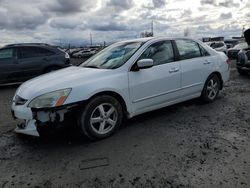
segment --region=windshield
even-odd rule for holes
[[[248,48],[248,47],[247,43],[241,43],[237,44],[234,48],[235,49],[243,49]]]
[[[100,52],[99,53],[80,65],[82,67],[98,68],[103,69],[114,69],[119,67],[123,65],[142,45],[144,43],[140,42],[127,42],[125,43],[117,43],[110,46]]]

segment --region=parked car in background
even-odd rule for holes
[[[249,74],[250,72],[250,28],[244,31],[244,36],[246,43],[244,47],[243,45],[244,49],[241,49],[239,53],[238,52],[237,62],[238,63],[236,63],[239,74],[244,75]]]
[[[216,51],[223,52],[226,54],[228,53],[227,47],[225,43],[221,41],[217,41],[219,42],[207,42],[208,45],[212,48],[216,50]]]
[[[66,52],[70,55],[68,56],[73,57],[73,54],[78,52],[82,50],[82,48],[75,48],[71,49],[67,49]]]
[[[239,43],[239,40],[235,39],[225,39],[224,42],[226,44],[227,48],[228,49],[232,48]]]
[[[242,50],[238,53],[237,63],[236,61],[236,63],[237,69],[240,75],[246,75],[250,73],[250,46],[248,49]]]
[[[35,43],[29,44],[17,44],[7,45],[1,48],[0,49],[0,84],[3,84],[17,82],[22,82],[42,74],[56,70],[62,68],[70,66],[70,62],[69,55],[61,50],[52,46],[45,44],[41,44]]]
[[[224,84],[229,78],[229,68],[227,56],[223,53],[215,51],[200,41],[183,38],[144,38],[116,43],[106,48],[77,67],[74,66],[35,78],[24,83],[17,90],[13,99],[12,110],[14,117],[23,120],[23,123],[19,124],[15,130],[18,133],[27,134],[35,136],[44,135],[50,130],[54,129],[73,117],[77,120],[79,127],[83,134],[92,139],[101,139],[109,136],[117,130],[122,123],[124,118],[130,118],[140,114],[184,101],[194,98],[200,97],[206,102],[213,102],[217,97]]]
[[[228,49],[228,57],[231,59],[236,60],[238,56],[239,51],[244,49],[248,47],[247,43],[245,42],[241,42],[243,43],[240,43],[236,45],[232,48]]]
[[[84,49],[82,50],[81,50],[77,52],[72,54],[72,57],[77,58],[86,58],[90,57],[96,53],[96,50],[90,49]]]

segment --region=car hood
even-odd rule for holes
[[[104,77],[102,76],[108,76],[112,70],[106,69],[102,69],[88,68],[72,66],[72,67],[65,68],[57,71],[46,74],[40,76],[25,82],[18,89],[16,93],[18,95],[23,98],[27,99],[31,99],[34,97],[50,92],[62,89],[69,88],[73,88],[86,82],[92,81],[95,79],[100,79]]]

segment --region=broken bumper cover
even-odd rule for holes
[[[14,131],[17,133],[29,135],[38,137],[40,136],[38,132],[36,127],[35,120],[27,120],[23,123],[18,125],[17,126]]]
[[[12,107],[12,115],[14,119],[18,119],[22,121],[22,123],[18,124],[14,132],[38,137],[48,132],[51,132],[51,130],[57,127],[62,125],[65,120],[66,116],[66,114],[70,114],[79,104],[72,104],[63,106],[56,108],[36,109],[32,109],[24,105],[15,105],[13,102]]]
[[[13,102],[12,107],[12,115],[14,119],[19,119],[24,122],[21,123],[20,125],[19,123],[15,129],[15,132],[18,133],[30,135],[35,136],[39,136],[39,134],[36,127],[35,121],[33,118],[33,114],[30,108],[25,107],[27,106],[21,105],[15,105]]]

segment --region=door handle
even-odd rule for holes
[[[202,64],[206,65],[211,64],[211,62],[207,60],[204,60],[206,61]]]
[[[179,70],[179,68],[175,67],[176,68],[171,68],[169,71],[169,73],[172,73],[180,71]]]

